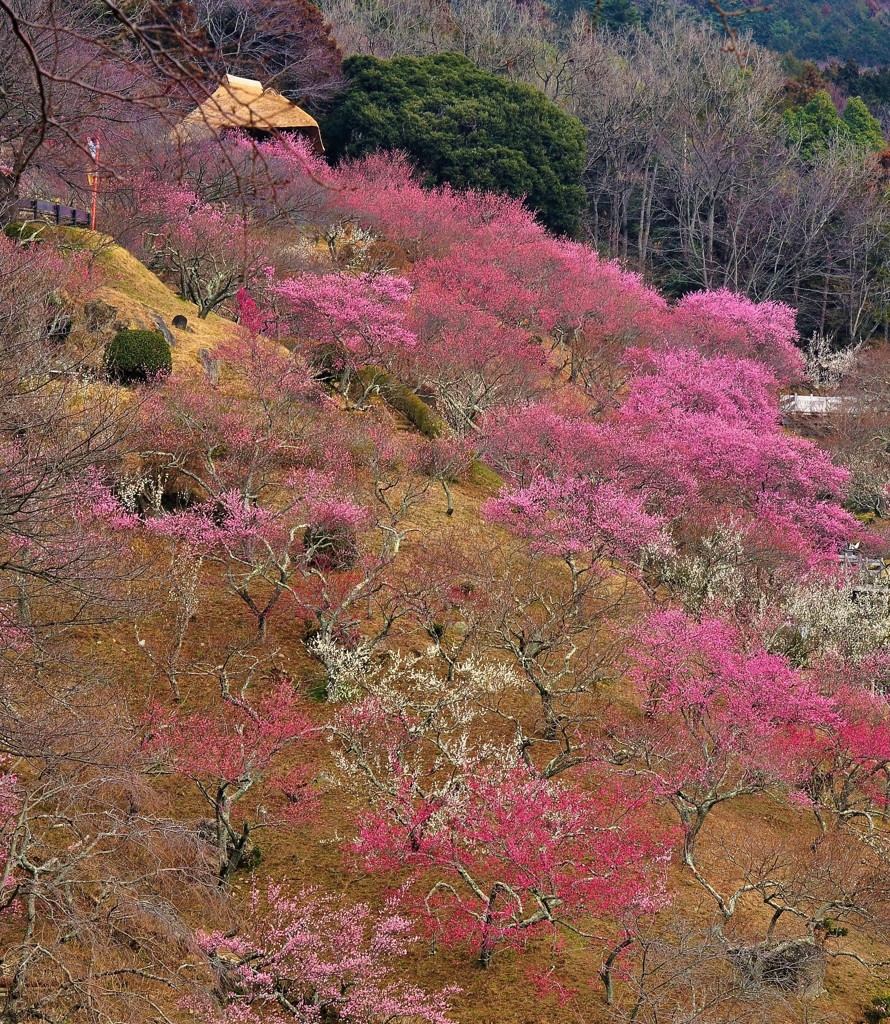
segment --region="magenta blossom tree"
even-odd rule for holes
[[[547,402],[541,401],[523,406],[493,409],[483,422],[479,449],[486,462],[519,488],[527,487],[537,478],[580,477],[597,464],[600,428],[583,408],[560,408],[552,397]]]
[[[801,378],[804,368],[803,354],[797,346],[799,341],[795,311],[784,303],[773,301],[756,303],[744,296],[723,288],[716,290],[691,293],[680,300],[673,309],[668,332],[672,343],[678,345],[692,345],[707,355],[722,355],[756,360],[769,367],[783,387]]]
[[[482,967],[488,967],[499,948],[523,948],[536,934],[569,931],[594,940],[602,937],[594,921],[630,927],[634,917],[661,906],[661,875],[668,856],[664,835],[646,813],[647,793],[639,788],[634,793],[602,777],[566,780],[544,777],[525,760],[517,744],[506,737],[478,746],[469,741],[476,729],[487,726],[495,738],[504,721],[486,710],[488,700],[520,684],[503,671],[467,663],[447,683],[422,670],[399,668],[369,684],[367,698],[342,710],[334,725],[341,771],[367,794],[371,809],[362,816],[355,850],[366,866],[383,874],[410,869],[412,902],[432,933],[449,943],[471,949]]]
[[[281,678],[276,687],[253,705],[242,699],[225,701],[214,713],[169,712],[157,706],[149,716],[144,752],[157,768],[191,780],[214,815],[214,841],[217,848],[219,880],[226,881],[251,851],[253,834],[262,823],[243,814],[238,806],[252,790],[265,789],[267,824],[277,820],[281,825],[305,814],[306,782],[303,770],[290,768],[281,755],[311,738],[314,730],[289,678]]]
[[[870,692],[848,679],[844,679],[831,693],[837,716],[814,735],[804,756],[801,789],[811,803],[816,818],[823,832],[838,828],[872,832],[887,812],[890,777],[890,709],[886,693]],[[874,672],[874,667],[866,664],[866,672]]]
[[[564,927],[577,933],[584,918],[630,917],[656,909],[661,903],[648,869],[666,861],[666,850],[632,820],[640,807],[631,808],[616,792],[594,796],[540,777],[522,765],[509,769],[482,769],[454,779],[444,788],[424,794],[415,780],[395,768],[394,796],[363,822],[357,848],[370,868],[386,873],[412,866],[424,896],[417,906],[434,932],[446,942],[473,947],[481,967],[489,967],[499,946],[520,947],[538,931]],[[441,870],[447,873],[448,881],[432,881]]]
[[[665,516],[675,537],[692,546],[722,523],[734,522],[753,558],[764,556],[774,568],[794,572],[833,567],[843,542],[860,534],[860,525],[840,506],[849,475],[812,442],[783,432],[778,422],[775,375],[754,361],[681,350],[649,351],[635,354],[639,366],[629,382],[625,402],[601,426],[597,459],[599,472],[630,493],[646,495],[648,506]]]
[[[517,535],[529,539],[538,551],[568,559],[588,554],[595,560],[607,555],[631,560],[647,545],[663,543],[662,521],[658,516],[647,513],[642,497],[625,493],[612,484],[581,477],[567,477],[555,480],[538,478],[528,486],[491,499],[484,508],[487,520],[506,526]]]
[[[309,342],[316,349],[320,362],[339,382],[339,390],[346,396],[360,369],[375,365],[386,367],[394,357],[415,347],[416,337],[405,321],[405,306],[413,287],[405,278],[387,275],[305,274],[276,283],[271,290],[284,305],[279,329]]]
[[[437,405],[451,428],[460,435],[476,432],[481,418],[493,406],[515,404],[538,391],[546,375],[546,361],[542,347],[525,327],[505,321],[490,309],[471,301],[449,282],[421,278],[411,309],[411,321],[420,342],[408,361],[411,376],[434,391]]]

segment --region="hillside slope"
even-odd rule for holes
[[[750,26],[756,41],[780,53],[790,52],[802,59],[823,60],[852,58],[864,66],[890,63],[890,9],[884,0],[837,0],[831,3],[814,0],[778,0],[769,10],[752,14],[739,22],[743,26]]]
[[[831,3],[820,0],[777,0],[769,5],[741,4],[724,4],[724,9],[731,11],[763,6],[768,8],[733,19],[733,27],[752,32],[756,42],[781,54],[791,53],[799,58],[820,61],[835,58],[842,61],[851,58],[864,66],[890,64],[890,8],[885,0],[835,0]],[[587,0],[581,5],[571,0],[555,4],[558,9],[573,10],[580,6],[592,12],[600,9],[602,22],[612,28],[619,29],[638,20],[646,20],[654,7],[649,0]],[[668,5],[683,11],[694,11],[720,25],[714,9],[706,0],[669,0]]]
[[[603,1001],[598,979],[603,955],[581,937],[570,937],[555,944],[546,937],[531,939],[518,951],[502,950],[489,971],[471,968],[465,951],[423,940],[399,963],[399,976],[432,991],[457,986],[451,1000],[453,1020],[462,1024],[570,1024],[578,1020],[604,1022],[613,1019]],[[241,900],[252,886],[285,879],[288,885],[350,901],[365,900],[379,913],[398,886],[408,881],[408,871],[370,872],[362,869],[350,846],[358,840],[356,822],[364,814],[363,800],[334,783],[343,770],[329,743],[317,742],[287,764],[311,769],[315,800],[292,824],[260,833],[258,867],[236,874],[232,892]],[[497,493],[499,479],[484,469],[452,482],[453,514],[446,514],[441,492],[431,488],[412,507],[409,521],[402,526],[408,537],[402,553],[418,582],[424,579],[431,554],[462,552],[471,562],[489,559],[499,546],[508,547],[511,539],[485,519],[482,506]],[[163,594],[163,578],[144,582],[137,593],[142,612],[135,639],[131,625],[91,629],[80,636],[95,670],[121,688],[132,706],[164,699],[163,680],[145,654],[164,650],[175,614],[175,594]],[[818,833],[808,811],[780,806],[766,796],[737,800],[718,812],[714,838],[705,843],[702,856],[715,870],[710,880],[729,887],[736,880],[727,849],[745,849],[755,835],[760,842],[791,848],[814,841]],[[100,294],[135,323],[146,322],[156,313],[169,317],[190,308],[129,253],[106,242],[100,256],[108,278]],[[180,657],[200,666],[203,651],[231,651],[234,636],[249,635],[255,622],[243,604],[226,587],[219,566],[205,576],[204,591]],[[273,620],[263,670],[292,679],[301,693],[317,694],[324,689],[324,670],[308,652],[304,621],[288,610]],[[196,385],[197,351],[237,336],[237,326],[215,315],[176,347],[171,390],[186,399]],[[833,968],[817,1006],[832,1019],[855,1020],[869,981],[854,961]],[[673,915],[679,915],[688,929],[707,929],[713,913],[709,898],[676,862],[667,875]],[[207,806],[185,778],[164,785],[168,814],[185,822],[200,822]],[[199,667],[181,693],[186,710],[213,709],[216,702],[205,667]],[[398,656],[415,659],[430,641],[424,630],[404,626],[391,650]],[[636,716],[638,698],[625,684],[610,684],[598,697]],[[382,428],[395,439],[411,426],[376,402]],[[321,700],[310,709],[315,728],[326,732],[338,710]],[[188,909],[196,924],[205,928],[219,919],[197,901]],[[352,431],[354,413],[342,410],[330,421],[330,432]],[[767,1019],[794,1019],[793,1004],[777,999]],[[247,801],[242,813],[248,816],[264,813],[261,796]],[[745,915],[745,927],[758,927],[764,915],[755,908]],[[523,698],[521,712],[535,718],[535,701]],[[628,615],[635,616],[638,597],[626,595]],[[852,943],[851,950],[865,954],[869,948]],[[165,557],[159,548],[151,558]]]
[[[276,229],[276,261],[238,293],[239,322],[215,316],[174,337],[173,372],[138,383],[104,376],[100,354],[117,329],[194,311],[111,240],[84,236],[105,273],[101,282],[85,272],[83,251],[1,239],[3,342],[10,346],[0,411],[7,424],[0,684],[4,760],[0,762],[0,860],[13,894],[0,914],[4,1014],[15,1021],[72,1020],[102,1020],[322,1024],[767,1023],[855,1019],[886,982],[890,931],[886,797],[890,766],[886,605],[861,599],[841,548],[877,543],[849,508],[849,474],[815,443],[782,427],[778,398],[805,373],[793,309],[716,288],[671,301],[591,247],[549,234],[516,199],[420,186],[400,159],[377,155],[333,170],[306,150],[272,145],[260,149],[292,209],[327,184],[317,223]]]

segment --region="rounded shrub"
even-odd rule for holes
[[[343,64],[347,87],[339,93],[321,126],[329,156],[336,161],[361,158],[381,150],[405,152],[430,186],[449,183],[455,189],[502,193],[523,199],[545,225],[557,233],[576,233],[588,199],[581,182],[585,161],[586,139],[584,126],[535,88],[495,75],[455,52],[429,56],[382,59],[368,55],[351,56]]]
[[[105,350],[105,363],[106,371],[112,379],[124,384],[147,380],[152,377],[166,375],[171,371],[172,363],[170,347],[160,332],[141,329],[126,329],[118,332]]]

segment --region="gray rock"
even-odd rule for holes
[[[152,319],[156,328],[163,336],[168,344],[171,348],[175,346],[175,338],[172,332],[160,315],[156,313],[152,313]]]
[[[92,332],[98,332],[111,327],[118,321],[118,309],[100,299],[95,299],[87,302],[84,307],[84,311],[87,328]]]

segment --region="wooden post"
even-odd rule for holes
[[[92,198],[90,220],[90,230],[95,230],[96,222],[97,201],[99,174],[100,142],[98,138],[90,138],[88,141],[88,148],[94,162],[94,166],[92,176]]]

